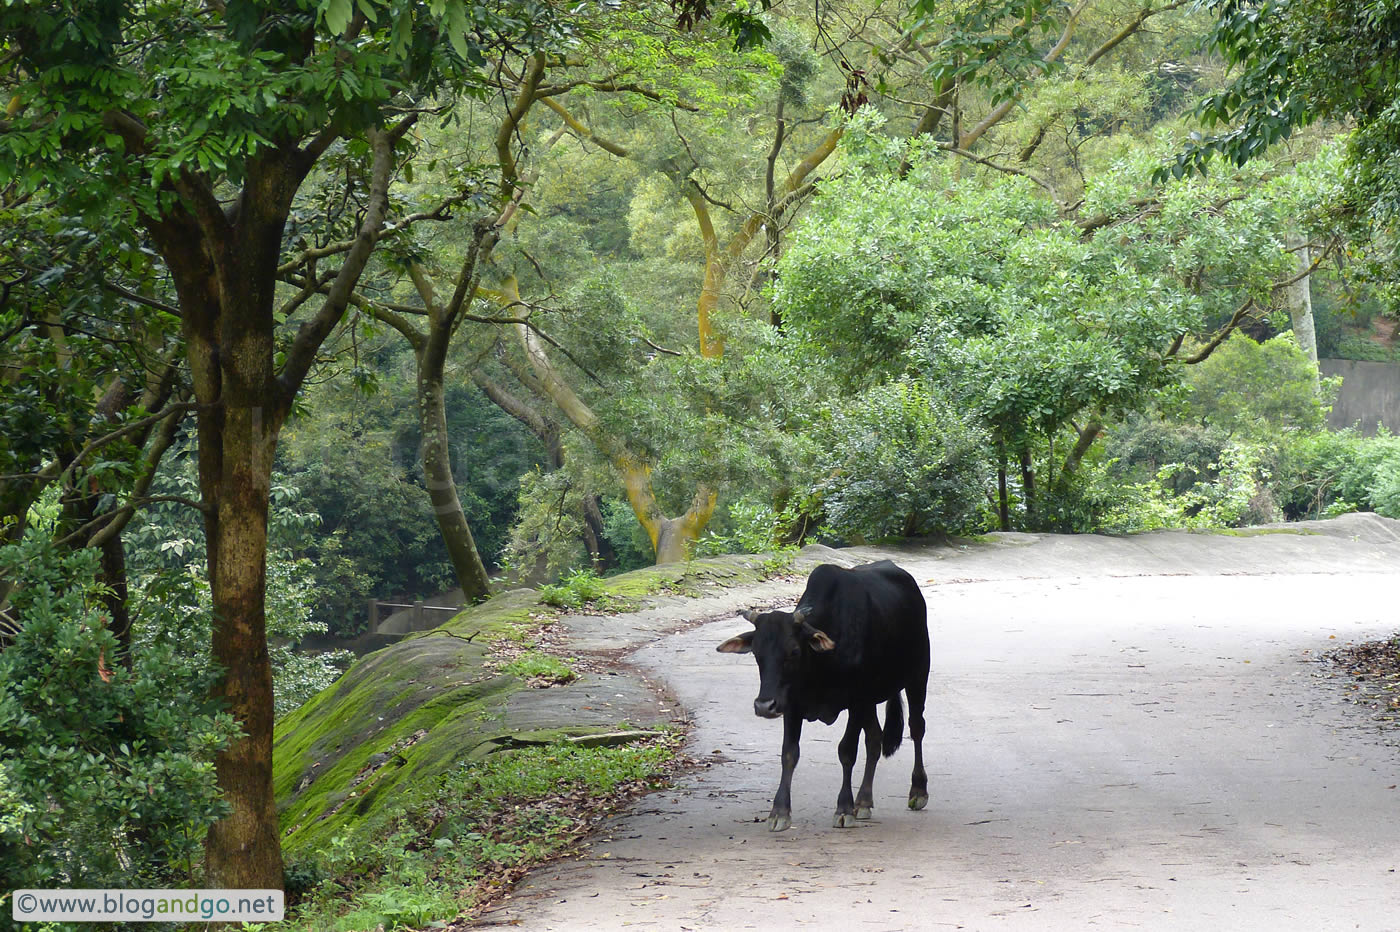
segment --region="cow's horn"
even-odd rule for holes
[[[755,610],[750,609],[743,613],[743,617],[752,624],[756,625],[756,623],[759,617],[759,613]]]
[[[805,623],[810,614],[810,609],[807,607],[799,607],[794,611],[793,616],[794,624],[799,625]]]

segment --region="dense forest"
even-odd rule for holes
[[[715,554],[1005,530],[1079,533],[1254,525],[1368,510],[1400,518],[1400,441],[1374,425],[1326,426],[1338,381],[1319,376],[1318,357],[1394,361],[1400,4],[1299,0],[845,0],[822,4],[388,0],[17,0],[0,14],[0,646],[0,886],[283,887],[271,776],[273,723],[338,677],[345,654],[296,650],[309,633],[349,638],[366,631],[370,599],[403,603],[460,587],[464,599]]]

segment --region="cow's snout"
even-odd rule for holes
[[[778,718],[782,713],[776,701],[770,698],[759,698],[754,701],[754,709],[757,716],[765,718]]]

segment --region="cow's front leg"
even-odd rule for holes
[[[866,713],[863,724],[865,732],[865,766],[863,780],[855,800],[855,819],[866,820],[873,817],[873,779],[882,748],[882,734],[875,706],[871,705]]]
[[[791,823],[791,805],[790,792],[793,773],[800,757],[800,739],[803,721],[801,715],[790,709],[784,715],[784,736],[782,750],[782,772],[779,787],[774,798],[767,826],[771,832],[779,832],[788,829]]]
[[[839,795],[833,823],[834,827],[841,828],[854,826],[857,816],[856,804],[852,794],[852,774],[856,756],[860,733],[864,725],[864,708],[852,707],[848,712],[846,730],[838,745],[838,758],[842,767],[843,781]]]

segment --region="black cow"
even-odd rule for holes
[[[913,577],[888,560],[847,569],[827,564],[816,567],[794,612],[744,613],[755,629],[724,641],[716,650],[727,653],[753,653],[760,671],[760,690],[754,702],[755,714],[767,718],[783,717],[782,775],[768,821],[770,831],[783,831],[791,825],[791,779],[799,757],[799,744],[803,720],[832,724],[843,710],[849,710],[845,734],[837,747],[844,774],[834,820],[835,827],[852,827],[857,819],[870,819],[873,805],[873,776],[880,753],[890,757],[902,742],[904,725],[900,689],[908,696],[910,733],[916,754],[907,806],[917,810],[927,805],[927,780],[922,761],[923,715],[930,664],[930,653],[925,602]],[[866,761],[863,782],[853,799],[851,781],[860,731],[865,730]],[[887,702],[883,737],[875,708],[879,702]]]

